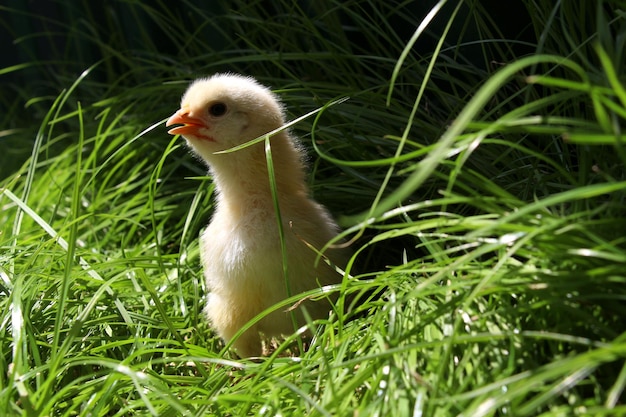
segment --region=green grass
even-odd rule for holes
[[[369,1],[283,2],[270,6],[257,2],[217,2],[207,10],[185,1],[177,8],[126,1],[100,6],[77,3],[44,11],[0,6],[4,36],[15,41],[0,74],[0,416],[242,415],[513,416],[626,415],[626,139],[626,9],[621,1],[575,2],[526,1],[509,14],[487,1],[385,4]],[[288,356],[293,337],[278,347],[273,355],[258,361],[237,360],[211,330],[201,314],[205,299],[197,238],[213,210],[213,186],[202,165],[163,127],[190,79],[219,71],[235,71],[253,75],[281,95],[292,120],[344,97],[350,97],[292,126],[309,150],[310,184],[316,198],[330,208],[354,242],[352,277],[333,289],[342,295],[329,319],[314,323],[316,337],[299,357]],[[349,312],[348,296],[358,299]]]

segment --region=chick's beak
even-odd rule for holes
[[[178,126],[173,128],[168,131],[169,134],[174,135],[192,136],[203,139],[213,140],[201,132],[201,129],[207,128],[205,122],[197,118],[191,117],[187,109],[181,108],[168,119],[166,123],[166,127],[176,124],[180,124],[183,126]]]

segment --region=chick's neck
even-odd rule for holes
[[[210,163],[211,170],[218,193],[218,210],[226,210],[234,216],[252,211],[261,213],[274,211],[274,201],[271,189],[264,144],[261,143],[229,154],[216,155]],[[279,203],[283,206],[285,201],[292,201],[307,197],[308,192],[304,177],[304,169],[301,159],[300,152],[296,149],[287,135],[278,135],[271,140],[272,159]]]

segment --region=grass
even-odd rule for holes
[[[319,2],[217,2],[207,10],[185,1],[175,9],[129,1],[99,6],[77,3],[40,10],[1,6],[4,37],[15,40],[0,72],[2,113],[0,175],[0,415],[331,415],[496,416],[625,415],[626,357],[626,210],[625,145],[626,93],[625,67],[626,11],[619,0],[591,3],[526,1],[508,14],[489,2],[433,2],[427,5],[329,1]],[[204,292],[197,237],[210,218],[214,189],[202,165],[176,140],[167,135],[162,122],[174,111],[190,78],[227,69],[255,76],[279,93],[292,120],[344,97],[351,97],[292,126],[309,150],[310,184],[316,198],[331,209],[354,242],[354,276],[333,289],[342,295],[330,318],[313,324],[317,333],[308,350],[296,358],[284,354],[292,339],[279,346],[273,355],[257,361],[239,360],[227,350],[203,319]],[[348,295],[359,298],[351,314],[344,303]]]

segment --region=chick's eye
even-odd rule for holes
[[[227,111],[227,106],[226,104],[221,102],[216,102],[218,103],[214,103],[209,106],[209,114],[215,117],[223,116]]]

